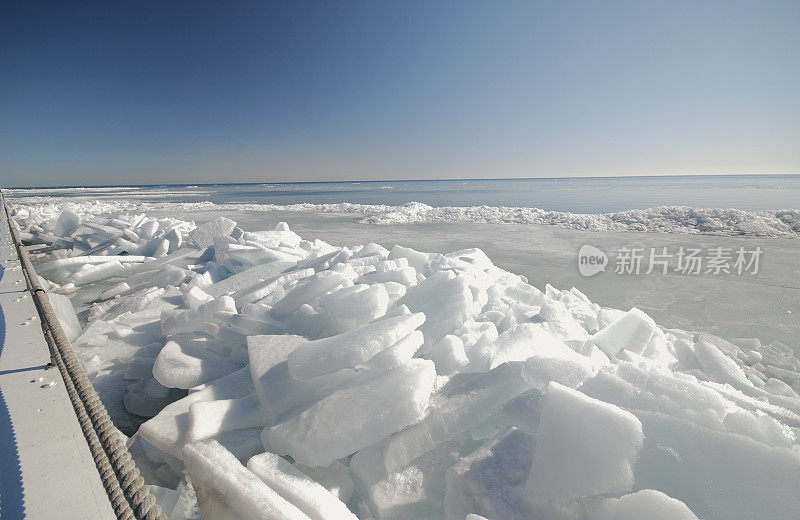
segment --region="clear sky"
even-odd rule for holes
[[[44,2],[8,0],[0,3],[0,185],[56,185],[318,180],[740,173],[800,173],[800,1],[549,1],[505,2],[479,1],[203,2]]]

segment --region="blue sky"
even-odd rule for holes
[[[583,2],[555,1],[541,2],[112,2],[84,3],[3,2],[0,6],[0,185],[46,185],[284,181],[738,173],[800,173],[800,1]]]

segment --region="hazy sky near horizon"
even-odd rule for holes
[[[285,181],[737,173],[800,173],[800,1],[554,1],[514,2],[464,1],[416,2],[82,2],[2,2],[0,12],[0,186]]]

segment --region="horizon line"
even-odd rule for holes
[[[212,182],[159,183],[143,184],[101,184],[67,185],[6,186],[2,189],[51,189],[84,188],[142,187],[154,187],[163,186],[167,187],[190,186],[286,184],[323,184],[346,183],[384,183],[407,182],[439,182],[462,181],[495,181],[530,180],[588,179],[635,178],[670,177],[709,177],[764,176],[798,176],[800,173],[787,173],[713,173],[693,174],[689,173],[665,174],[615,175],[581,175],[552,177],[548,176],[496,177],[460,177],[427,179],[421,178],[381,179],[356,179],[305,181],[280,180],[272,181]]]

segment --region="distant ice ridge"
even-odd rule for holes
[[[800,518],[800,359],[783,343],[764,345],[752,338],[730,340],[660,326],[642,310],[601,308],[577,289],[533,288],[525,278],[499,268],[478,248],[433,255],[397,245],[387,249],[374,243],[342,246],[303,239],[282,222],[266,231],[249,232],[224,215],[202,224],[121,211],[99,214],[100,205],[17,206],[12,210],[81,361],[117,424],[131,434],[128,444],[140,470],[170,520],[202,519],[525,520],[735,520]],[[86,319],[78,321],[72,303],[88,306]]]
[[[547,211],[536,208],[483,206],[463,207],[433,207],[419,203],[414,202],[398,207],[387,207],[360,220],[366,223],[381,224],[441,222],[510,223],[552,225],[566,228],[593,231],[637,231],[675,233],[759,236],[800,236],[800,210],[761,211],[752,212],[742,210],[713,208],[709,209],[680,206],[664,206],[646,209],[600,214],[583,214],[555,211]]]
[[[70,198],[85,212],[104,212],[111,206],[128,211],[142,212],[196,209],[226,211],[296,211],[318,213],[354,213],[364,215],[357,220],[362,223],[382,225],[445,222],[534,224],[589,231],[648,232],[764,237],[800,237],[800,209],[750,211],[718,208],[697,208],[682,206],[664,206],[599,214],[584,214],[522,207],[486,206],[456,207],[433,207],[416,201],[399,206],[346,203],[324,204],[293,204],[289,205],[237,203],[233,204],[162,202],[137,202],[131,199],[92,201],[82,201],[78,198]],[[60,204],[66,199],[54,197],[30,197],[27,201],[38,204],[50,202]]]

